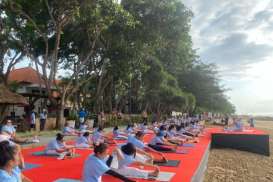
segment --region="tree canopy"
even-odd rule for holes
[[[42,74],[46,79],[46,85],[50,100],[63,109],[66,100],[71,100],[76,103],[77,107],[85,107],[97,112],[102,111],[110,112],[114,109],[129,112],[138,113],[145,109],[152,112],[168,112],[175,110],[192,113],[202,111],[213,111],[223,113],[234,113],[234,107],[225,95],[225,89],[220,85],[215,67],[201,62],[192,45],[192,40],[190,34],[192,12],[179,0],[94,0],[2,0],[0,6],[1,10],[0,55],[1,62],[0,66],[2,75],[5,75],[3,67],[8,62],[12,62],[11,67],[27,57],[35,63],[37,69],[42,70]],[[61,94],[61,100],[55,101],[51,94],[51,89],[57,77],[62,72],[69,73],[62,76],[62,84],[56,87]],[[60,112],[60,121],[63,116]],[[81,101],[80,97],[86,98]]]

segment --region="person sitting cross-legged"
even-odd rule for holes
[[[64,135],[63,135],[60,133],[59,132],[56,136],[56,139],[51,140],[48,144],[45,150],[45,154],[48,155],[55,155],[59,156],[59,159],[64,159],[66,155],[67,156],[74,156],[75,152],[75,146],[71,145],[67,145],[64,140]]]

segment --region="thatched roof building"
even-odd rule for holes
[[[16,105],[14,104],[19,104],[28,105],[28,102],[25,97],[22,96],[18,94],[11,92],[7,87],[2,84],[0,84],[0,103],[1,105],[8,104],[6,105],[11,104],[12,106],[12,104]]]

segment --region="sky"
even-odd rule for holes
[[[184,3],[194,14],[192,21],[191,33],[193,41],[194,47],[203,62],[208,63],[213,63],[217,65],[221,82],[225,87],[231,89],[226,93],[232,103],[236,106],[236,110],[238,114],[269,115],[273,115],[273,0],[187,0],[183,0]]]

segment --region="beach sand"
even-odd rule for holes
[[[273,121],[256,121],[256,127],[265,131],[270,134],[270,148],[271,156],[269,157],[264,156],[247,152],[229,149],[212,149],[210,152],[208,166],[207,170],[205,175],[204,182],[273,182],[273,139],[272,141],[273,133]]]

